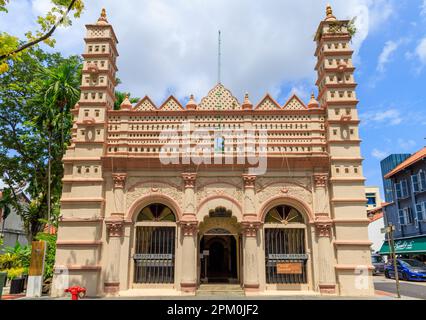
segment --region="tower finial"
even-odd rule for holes
[[[103,8],[102,9],[100,16],[98,20],[98,24],[101,23],[101,24],[108,23],[107,18],[106,10],[107,9]]]
[[[328,21],[332,20],[336,20],[336,18],[333,14],[333,10],[331,5],[329,4],[327,4],[326,11],[326,19],[324,20]]]

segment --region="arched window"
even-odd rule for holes
[[[265,218],[265,224],[282,224],[286,225],[291,224],[296,224],[305,223],[302,214],[297,210],[290,206],[282,205],[272,208],[267,214]]]
[[[176,218],[175,215],[171,209],[165,205],[156,203],[157,204],[153,204],[149,205],[142,209],[137,218],[137,222],[148,222],[146,221],[159,222],[161,221],[166,222],[176,222]]]

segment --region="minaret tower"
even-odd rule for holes
[[[107,20],[104,8],[96,24],[86,25],[85,51],[83,55],[84,60],[82,73],[81,94],[80,100],[72,111],[74,124],[72,131],[72,141],[63,160],[64,166],[63,192],[61,202],[61,220],[58,233],[58,246],[56,262],[56,268],[64,268],[69,275],[69,285],[87,283],[88,295],[95,296],[103,292],[102,279],[106,271],[101,269],[102,249],[102,241],[105,236],[103,228],[105,198],[104,182],[102,166],[102,157],[106,152],[105,148],[107,133],[107,112],[113,109],[115,99],[117,46],[118,42],[113,29]],[[59,290],[52,295],[64,295]]]
[[[336,279],[340,286],[340,295],[357,292],[362,296],[374,293],[371,275],[370,243],[368,239],[365,192],[359,133],[359,121],[357,108],[358,102],[355,90],[357,86],[354,78],[353,51],[350,46],[354,30],[350,21],[337,19],[333,14],[332,7],[328,5],[326,11],[326,19],[321,22],[316,34],[315,40],[317,44],[316,54],[317,60],[316,70],[318,74],[317,84],[319,92],[318,99],[322,107],[326,109],[326,122],[328,150],[331,160],[331,170],[328,184],[331,204],[331,216],[334,226],[335,265]]]

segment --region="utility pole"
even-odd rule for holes
[[[396,255],[394,241],[394,237],[393,235],[395,230],[395,226],[391,223],[389,223],[388,228],[387,226],[386,230],[388,234],[388,241],[392,259],[393,261],[394,270],[396,285],[397,294],[397,298],[401,299],[400,290],[400,286],[398,270],[397,265]]]

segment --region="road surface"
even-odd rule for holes
[[[400,281],[400,292],[402,296],[426,300],[426,282],[418,282]],[[396,285],[394,279],[387,279],[382,276],[375,276],[374,279],[375,289],[381,291],[387,292],[389,293],[396,294]]]

